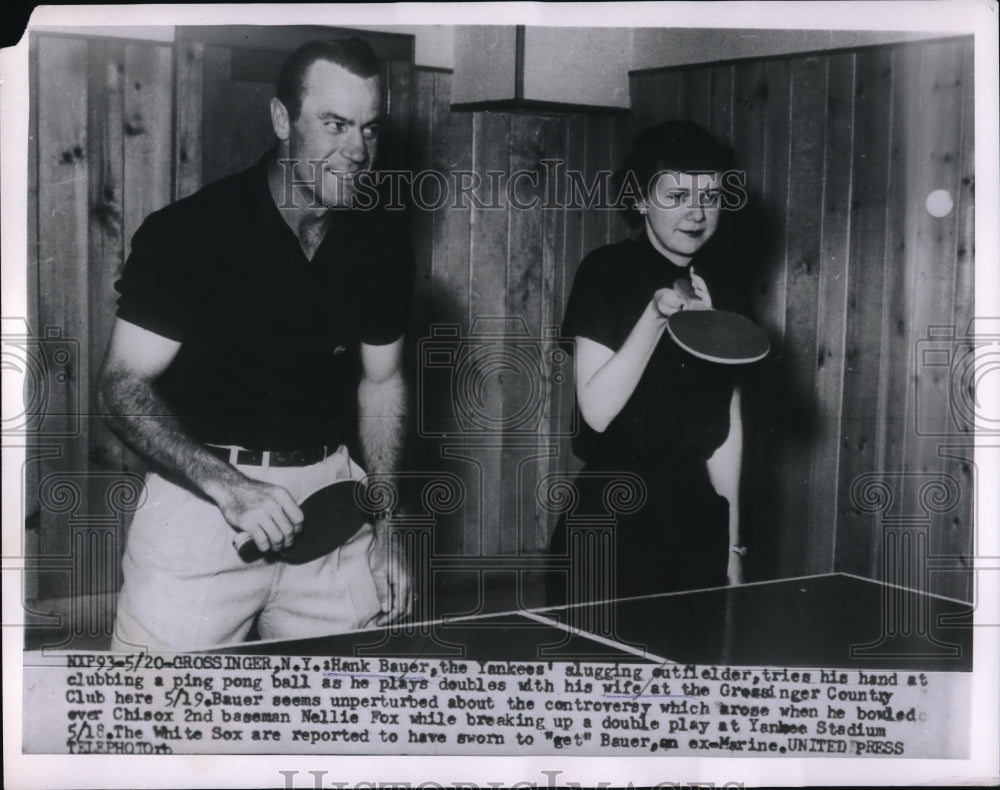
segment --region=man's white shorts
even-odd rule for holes
[[[214,504],[152,472],[146,478],[146,496],[129,529],[123,564],[124,582],[118,604],[113,651],[191,651],[244,640],[256,620],[260,638],[298,638],[356,630],[371,625],[381,609],[367,559],[373,531],[369,524],[336,551],[311,562],[298,565],[262,560],[244,564],[233,545],[235,533]],[[361,479],[364,473],[351,459],[343,446],[320,463],[305,467],[237,466],[246,476],[285,487],[298,502],[337,479]]]

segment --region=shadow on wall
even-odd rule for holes
[[[436,327],[461,326],[466,317],[466,307],[432,280],[425,300],[414,305],[414,317],[408,332],[406,354],[408,379],[411,389],[411,416],[405,454],[401,468],[413,474],[412,478],[403,481],[400,494],[404,510],[412,514],[427,513],[425,503],[421,501],[427,481],[437,477],[463,476],[465,470],[460,462],[442,457],[442,446],[448,435],[447,425],[453,408],[454,396],[451,380],[448,376],[427,376],[428,346]],[[437,516],[432,540],[434,554],[454,554],[462,551],[462,509],[460,505],[455,511]]]
[[[748,581],[789,575],[788,558],[798,555],[794,548],[778,546],[779,537],[776,526],[785,503],[782,499],[789,482],[783,478],[795,471],[796,459],[806,456],[817,439],[818,427],[817,402],[813,391],[803,389],[788,347],[796,338],[784,336],[784,327],[767,318],[769,301],[777,296],[773,283],[779,282],[785,252],[781,245],[783,217],[752,193],[743,210],[727,216],[712,255],[723,279],[734,283],[745,296],[749,316],[763,327],[771,342],[771,352],[765,359],[746,368],[742,392],[744,427],[744,458],[741,485],[741,538],[744,544],[755,548],[746,558],[745,569]]]

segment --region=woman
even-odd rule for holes
[[[724,174],[732,169],[731,152],[693,122],[668,122],[640,134],[623,169],[617,175],[622,194],[631,194],[626,210],[642,230],[636,239],[600,248],[587,256],[578,269],[564,319],[563,334],[575,338],[575,384],[581,427],[573,451],[587,463],[575,482],[578,500],[570,512],[571,524],[580,517],[608,515],[608,485],[618,478],[632,482],[643,501],[640,507],[625,506],[616,516],[613,580],[581,578],[580,566],[570,574],[569,601],[637,595],[742,582],[738,497],[742,440],[739,391],[734,367],[699,360],[677,347],[666,330],[667,317],[680,310],[719,308],[746,312],[731,278],[719,277],[721,267],[709,243],[716,236],[722,217]],[[565,516],[556,527],[549,550],[566,557],[568,530]],[[548,592],[551,604],[566,601],[566,582],[551,577]],[[582,576],[608,573],[583,570]]]

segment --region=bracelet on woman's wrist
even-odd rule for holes
[[[744,546],[736,545],[730,546],[730,551],[736,554],[741,557],[745,556],[748,552],[748,547]]]

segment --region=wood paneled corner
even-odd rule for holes
[[[839,571],[886,579],[892,564],[885,551],[886,525],[906,516],[919,525],[926,556],[916,563],[943,568],[929,577],[933,591],[969,599],[972,580],[967,572],[973,537],[974,481],[968,446],[949,394],[955,370],[923,367],[920,350],[941,326],[949,327],[958,345],[972,319],[974,287],[972,270],[973,226],[970,211],[974,181],[971,37],[633,73],[633,118],[638,128],[683,116],[697,121],[733,146],[747,179],[751,215],[767,237],[752,268],[751,295],[759,321],[771,337],[775,353],[758,371],[747,397],[749,478],[745,481],[747,526],[757,547],[753,571],[765,577]],[[858,500],[858,490],[873,475],[890,487],[891,508],[874,511]],[[953,483],[958,493],[943,512],[927,506],[928,489]],[[933,192],[946,208],[939,217],[928,206]]]

